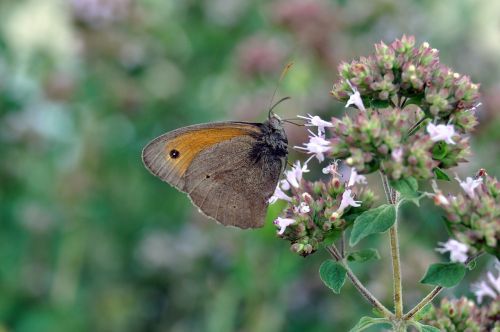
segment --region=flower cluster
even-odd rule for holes
[[[301,255],[306,256],[316,251],[321,243],[329,239],[334,238],[354,222],[354,218],[371,207],[375,198],[373,192],[365,188],[355,185],[366,183],[365,177],[357,174],[356,170],[352,168],[349,182],[342,182],[335,163],[324,168],[323,172],[330,175],[330,180],[312,182],[304,180],[302,176],[304,172],[308,172],[307,165],[301,166],[298,161],[291,169],[285,172],[286,179],[282,180],[277,187],[275,193],[269,201],[273,204],[278,198],[289,202],[287,208],[283,211],[282,216],[277,218],[274,223],[278,228],[278,233],[282,238],[291,241],[291,250]]]
[[[486,306],[479,307],[472,301],[464,297],[456,300],[443,299],[438,307],[432,307],[423,317],[423,323],[437,327],[441,331],[464,331],[479,332],[500,331],[500,322],[498,318],[500,314],[500,302],[492,302]]]
[[[438,117],[446,121],[455,118],[452,122],[461,128],[468,130],[475,124],[468,121],[463,122],[467,117],[456,118],[456,115],[474,107],[479,97],[478,85],[471,82],[469,77],[456,73],[448,67],[440,63],[437,50],[432,48],[426,41],[416,48],[414,37],[404,37],[397,39],[389,46],[382,42],[375,45],[375,54],[350,63],[341,63],[339,67],[340,81],[334,84],[331,94],[338,99],[345,102],[349,99],[351,92],[351,84],[355,86],[362,96],[371,103],[379,101],[391,101],[395,98],[403,98],[410,102],[417,102],[424,112],[432,118]]]
[[[468,177],[463,181],[456,177],[463,191],[457,195],[444,195],[434,183],[435,194],[433,195],[435,204],[443,208],[445,212],[445,218],[448,225],[455,238],[469,247],[472,253],[483,250],[499,257],[500,253],[498,246],[500,239],[500,182],[495,178],[488,175],[484,170],[480,170],[474,178]]]
[[[411,129],[416,120],[416,115],[399,108],[392,109],[381,109],[376,112],[360,112],[353,118],[346,115],[341,119],[332,119],[333,127],[329,129],[332,134],[330,154],[336,158],[345,158],[348,165],[354,167],[363,173],[369,173],[380,169],[392,179],[399,179],[402,175],[425,179],[433,177],[433,169],[437,167],[442,168],[447,168],[457,165],[460,161],[464,161],[469,149],[468,138],[456,134],[446,126],[437,128],[431,121],[427,125],[427,132],[419,132],[409,135]]]
[[[333,120],[330,156],[334,158],[346,158],[349,165],[356,167],[362,174],[380,170],[393,179],[399,179],[403,174],[421,179],[428,179],[433,177],[432,169],[437,167],[445,169],[455,166],[464,161],[469,152],[469,143],[466,134],[470,132],[477,123],[473,111],[479,97],[478,85],[471,82],[469,78],[454,72],[446,66],[440,64],[437,50],[431,49],[427,42],[416,48],[414,38],[404,37],[388,46],[383,43],[375,45],[375,54],[350,63],[344,63],[339,66],[340,80],[334,84],[331,94],[348,105],[353,105],[361,111],[352,117],[346,116],[340,120]]]

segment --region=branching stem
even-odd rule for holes
[[[341,263],[346,270],[348,278],[350,279],[354,286],[367,301],[376,309],[381,312],[384,316],[393,320],[394,316],[392,312],[391,312],[368,290],[354,274],[346,262],[342,259],[339,251],[335,245],[325,247],[330,254],[337,262]]]

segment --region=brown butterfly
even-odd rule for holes
[[[272,113],[272,108],[287,98],[283,98],[270,109],[268,120],[262,123],[238,122],[223,122],[192,125],[174,130],[160,136],[150,142],[142,151],[142,159],[145,166],[151,173],[179,190],[188,194],[194,204],[206,215],[227,226],[231,225],[241,228],[255,228],[263,226],[269,199],[272,195],[287,161],[287,137],[280,119]]]

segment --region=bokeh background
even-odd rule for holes
[[[207,221],[191,206],[187,197],[150,175],[141,164],[140,151],[147,142],[159,134],[184,125],[217,120],[241,120],[262,121],[282,69],[290,59],[296,63],[279,87],[278,97],[288,95],[293,97],[275,111],[284,118],[309,113],[328,117],[345,113],[344,107],[328,95],[339,61],[371,53],[374,42],[390,42],[406,32],[440,50],[442,62],[480,83],[484,102],[478,113],[481,122],[472,139],[474,152],[469,163],[456,172],[469,176],[482,166],[498,178],[500,174],[500,2],[480,0],[383,0],[379,1],[305,0],[259,1],[235,0],[0,0],[0,331],[223,331],[347,331],[361,315],[370,315],[370,308],[347,281],[341,296],[336,296],[323,286],[316,271],[327,255],[322,251],[305,259],[290,252],[287,243],[278,239],[271,221],[279,211],[278,205],[272,208],[265,228],[252,231],[231,230]],[[438,211],[427,203],[422,210],[406,207],[401,227],[406,306],[414,305],[430,288],[417,284],[428,264],[442,260],[432,248],[448,238]],[[391,303],[390,263],[384,235],[369,238],[363,246],[378,246],[383,259],[355,269],[359,276],[386,305]],[[489,263],[485,256],[460,286],[442,294],[450,296],[471,295],[467,283],[480,277]],[[298,145],[307,137],[304,128],[286,127],[292,144]],[[368,181],[380,190],[379,178],[371,176]],[[292,152],[291,160],[305,157]],[[307,174],[313,178],[321,175],[318,171]],[[452,183],[445,189],[458,190]]]

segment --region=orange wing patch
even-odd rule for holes
[[[183,176],[194,158],[202,151],[217,143],[231,139],[235,137],[246,135],[252,132],[257,132],[257,129],[241,126],[233,126],[235,127],[219,128],[214,128],[194,129],[196,130],[186,132],[166,142],[164,147],[165,157],[168,163],[173,164],[173,167],[179,177]]]

